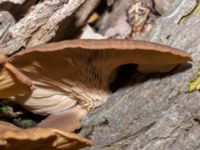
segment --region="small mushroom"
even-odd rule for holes
[[[59,149],[66,150],[76,150],[91,145],[91,141],[84,138],[76,135],[72,133],[67,132],[55,129],[45,128],[38,128],[22,129],[15,126],[11,124],[6,122],[0,121],[0,149],[3,150],[14,150],[18,149],[23,150],[61,150]]]
[[[169,71],[177,65],[191,60],[191,56],[185,52],[168,46],[143,41],[123,40],[70,40],[43,45],[31,48],[20,52],[7,59],[2,57],[1,63],[0,82],[0,98],[15,96],[16,101],[32,112],[41,115],[51,115],[38,125],[40,127],[51,127],[71,131],[80,128],[79,119],[89,111],[93,110],[104,103],[110,95],[109,85],[111,82],[111,77],[117,67],[126,64],[138,64],[138,71],[144,73],[161,72],[165,72]]]

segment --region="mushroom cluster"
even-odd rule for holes
[[[12,141],[17,144],[15,141],[27,140],[32,141],[41,141],[38,139],[52,139],[61,138],[70,141],[77,140],[78,145],[85,146],[90,145],[92,142],[67,132],[72,132],[80,127],[80,119],[90,111],[102,105],[108,98],[111,94],[109,86],[113,79],[112,78],[119,66],[127,64],[138,64],[137,70],[142,73],[167,72],[174,68],[178,64],[184,63],[191,60],[191,56],[183,51],[163,45],[143,41],[123,40],[68,40],[34,47],[17,53],[9,58],[0,55],[0,98],[14,97],[16,101],[28,110],[34,113],[49,116],[38,124],[37,128],[23,130],[15,127],[7,128],[0,122],[0,145],[6,145],[6,143]],[[32,132],[39,133],[38,135],[28,136]],[[64,146],[67,144],[62,142],[58,144]],[[23,136],[17,137],[18,134]]]

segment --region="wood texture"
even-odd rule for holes
[[[65,0],[51,1],[45,0],[44,2],[40,2],[29,8],[21,19],[14,24],[9,27],[9,30],[6,31],[1,38],[0,43],[0,52],[7,55],[13,54],[15,52],[26,47],[30,47],[36,45],[43,44],[47,42],[52,39],[55,35],[58,28],[59,28],[59,24],[68,17],[72,15],[75,11],[84,1],[85,0]],[[34,2],[28,0],[24,2]],[[11,10],[8,12],[12,12]],[[13,6],[15,6],[14,3]]]
[[[199,64],[200,58],[200,44],[200,34],[199,30],[200,22],[199,10],[195,9],[200,4],[193,1],[179,1],[172,11],[158,20],[154,29],[149,36],[149,40],[167,44],[179,48],[184,49],[192,55],[194,60],[192,64],[181,65],[169,74],[163,75],[160,74],[148,76],[135,75],[132,84],[130,83],[128,87],[119,90],[111,96],[109,100],[102,107],[91,113],[84,119],[82,121],[83,126],[81,134],[92,139],[96,145],[92,148],[87,148],[94,150],[159,150],[188,150],[199,149],[200,142],[198,140],[200,136],[199,116],[200,104],[199,91],[188,93],[187,87],[191,80],[192,80],[197,76],[196,71],[200,68]],[[182,16],[188,16],[182,20]]]

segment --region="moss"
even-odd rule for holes
[[[38,122],[39,122],[45,118],[45,117],[33,114],[32,113],[27,111],[22,107],[14,101],[12,100],[7,99],[3,100],[0,100],[0,120],[12,123],[19,127],[24,128],[28,128],[36,126]]]
[[[3,114],[8,114],[9,110],[8,106],[3,106],[5,105],[1,106],[0,107],[0,113]]]
[[[30,119],[14,118],[13,121],[14,124],[22,128],[30,128],[34,126],[34,122]]]
[[[199,90],[200,88],[200,76],[198,76],[195,80],[190,82],[188,86],[188,92],[192,92],[196,90]],[[199,71],[199,73],[200,73],[200,72]]]

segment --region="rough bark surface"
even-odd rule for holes
[[[6,10],[10,13],[4,13],[4,18],[9,19],[15,20],[11,22],[9,21],[3,23],[0,33],[3,33],[0,38],[1,38],[0,43],[0,52],[7,55],[12,54],[17,51],[26,47],[30,47],[36,45],[43,44],[49,41],[54,38],[59,26],[63,20],[67,22],[64,26],[68,27],[70,23],[66,19],[72,15],[77,9],[85,0],[51,0],[53,1],[46,0],[42,2],[37,3],[37,0],[28,0],[16,5],[14,1],[5,1],[0,4],[0,10]],[[16,12],[12,13],[14,8],[18,6],[20,8],[16,8],[16,10],[20,11],[20,14]],[[23,7],[23,11],[19,9]],[[64,33],[66,32],[62,31]]]
[[[198,150],[200,146],[200,93],[196,91],[192,93],[188,93],[187,87],[190,81],[194,79],[197,74],[195,72],[199,69],[200,53],[200,34],[199,30],[200,24],[200,3],[195,0],[179,0],[166,14],[166,15],[157,20],[156,26],[149,36],[148,40],[165,44],[182,49],[188,52],[192,55],[194,61],[191,63],[181,65],[168,74],[161,75],[136,75],[137,81],[133,82],[131,86],[121,89],[114,93],[104,105],[95,111],[86,116],[82,121],[83,127],[80,133],[81,134],[91,139],[96,144],[91,148],[86,148],[92,150],[154,150]]]

